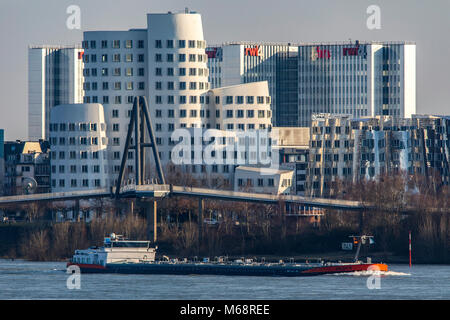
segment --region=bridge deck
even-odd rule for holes
[[[366,208],[361,202],[344,200],[317,198],[310,198],[294,195],[278,195],[220,190],[202,188],[162,185],[127,185],[121,188],[121,197],[126,198],[161,198],[167,196],[182,196],[231,201],[257,202],[264,203],[274,203],[283,202],[301,205],[328,208],[352,210],[361,210]],[[110,196],[116,191],[103,188],[83,191],[48,193],[0,197],[0,205],[6,205],[42,201],[54,201],[75,200],[112,197]]]

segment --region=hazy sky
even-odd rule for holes
[[[41,44],[72,44],[81,42],[83,30],[123,30],[146,27],[146,13],[184,10],[185,6],[202,14],[204,34],[208,44],[218,44],[223,42],[244,40],[253,41],[282,42],[368,40],[402,40],[415,41],[417,45],[417,113],[450,114],[450,87],[448,79],[450,75],[450,0],[444,0],[279,0],[273,1],[257,0],[128,0],[124,1],[100,0],[0,0],[0,71],[0,128],[5,128],[5,140],[27,139],[27,46]],[[81,9],[81,30],[70,30],[66,28],[66,8],[70,5],[78,5]],[[367,15],[366,10],[369,5],[378,5],[381,9],[381,30],[369,30],[366,26]]]

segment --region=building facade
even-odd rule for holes
[[[388,115],[400,118],[407,118],[416,113],[416,64],[415,44],[407,42],[360,42],[354,43],[323,43],[303,45],[299,46],[298,57],[298,76],[299,126],[310,126],[312,114],[327,113],[349,115],[353,117]]]
[[[206,52],[208,56],[209,80],[212,88],[236,85],[246,83],[261,81],[267,81],[271,98],[271,109],[273,112],[273,122],[274,126],[296,126],[298,117],[297,112],[297,92],[298,88],[297,83],[297,46],[288,44],[270,44],[250,42],[232,42],[217,46],[212,46],[207,48]]]
[[[83,45],[84,53],[84,103],[98,102],[103,105],[106,125],[108,170],[108,186],[114,185],[118,175],[134,97],[140,95],[146,96],[160,158],[164,168],[173,162],[172,151],[176,142],[172,139],[175,131],[179,129],[260,130],[269,131],[272,124],[271,99],[267,81],[256,82],[227,87],[211,89],[209,83],[209,71],[207,63],[206,43],[203,34],[201,15],[187,10],[181,13],[147,14],[147,29],[133,29],[126,31],[84,31]],[[210,166],[206,171],[201,167],[189,169],[200,174],[210,170],[228,175],[234,172],[231,168]],[[132,171],[134,163],[134,151],[129,151],[127,167]]]
[[[52,192],[58,192],[82,190],[107,187],[108,183],[108,166],[106,128],[103,108],[101,104],[67,104],[54,107],[51,112],[50,133],[50,138],[51,150],[50,154],[51,162],[51,186]]]
[[[0,195],[3,195],[4,190],[4,186],[5,168],[4,147],[4,130],[2,129],[0,129]]]
[[[349,43],[273,44],[236,42],[207,48],[211,86],[232,85],[254,81],[268,80],[269,90],[272,100],[274,126],[293,126],[310,127],[312,115],[319,113],[348,114],[354,117],[388,115],[400,118],[409,117],[416,112],[416,49],[414,43],[406,42],[358,42]]]
[[[428,177],[438,174],[443,184],[448,185],[450,180],[449,168],[450,142],[450,118],[443,116],[416,116],[400,119],[389,116],[381,116],[373,118],[353,118],[346,116],[321,115],[315,118],[312,123],[307,182],[307,195],[322,197],[334,196],[337,192],[335,183],[339,180],[345,180],[354,181],[376,179],[377,176],[385,174],[396,174],[404,172],[410,175],[421,175]]]
[[[83,50],[74,46],[73,47],[53,46],[30,46],[28,49],[28,136],[30,140],[48,139],[48,133],[51,108],[55,105],[69,103],[78,103],[82,102],[83,92]]]
[[[37,142],[20,141],[10,142],[5,142],[4,147],[5,166],[4,191],[4,195],[18,195],[25,194],[29,192],[38,193],[45,193],[50,192],[50,163],[48,154],[49,148],[48,142],[41,140]],[[33,190],[27,190],[27,185],[31,179],[36,180],[36,188]]]
[[[237,191],[242,191],[259,193],[274,194],[276,195],[283,194],[287,195],[293,193],[293,178],[294,172],[289,168],[283,168],[275,169],[258,167],[244,166],[239,166],[235,169],[234,190]]]

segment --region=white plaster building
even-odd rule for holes
[[[246,166],[240,166],[235,169],[234,190],[237,191],[246,191],[259,193],[280,194],[291,194],[295,194],[295,188],[293,188],[294,170],[287,168],[283,168],[277,169]]]
[[[107,151],[106,125],[104,117],[104,111],[101,104],[92,104],[70,104],[55,106],[51,111],[50,134],[50,140],[51,149],[50,153],[51,163],[51,184],[52,192],[57,192],[83,190],[106,187],[108,183],[107,176],[108,178],[107,170],[108,166]]]

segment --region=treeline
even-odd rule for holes
[[[180,257],[206,256],[210,257],[228,255],[233,256],[274,255],[281,256],[317,254],[340,250],[341,242],[349,241],[348,235],[356,235],[361,232],[375,236],[375,244],[370,246],[369,253],[378,253],[380,257],[399,256],[408,257],[408,232],[412,231],[413,243],[413,261],[423,263],[450,263],[450,224],[449,213],[450,195],[448,187],[432,182],[400,174],[383,176],[376,180],[357,182],[339,181],[336,198],[357,200],[375,204],[376,209],[361,213],[329,210],[322,216],[303,217],[294,215],[297,208],[288,207],[282,202],[272,205],[238,202],[206,201],[201,230],[198,224],[198,199],[171,197],[158,201],[158,253]],[[92,221],[33,223],[0,227],[0,255],[10,257],[34,260],[57,260],[71,257],[75,250],[101,244],[104,236],[113,232],[124,235],[132,239],[147,239],[148,230],[145,212],[135,202],[132,214],[130,210],[117,211],[112,204],[105,201],[96,207],[96,216]],[[129,202],[124,207],[131,207]]]

